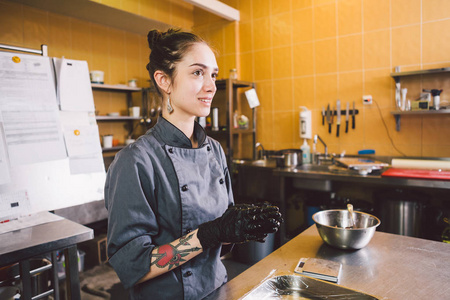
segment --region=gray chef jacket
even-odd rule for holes
[[[226,270],[220,259],[220,247],[208,249],[184,264],[162,275],[139,284],[136,283],[150,270],[151,251],[157,246],[169,243],[194,230],[201,224],[221,216],[233,201],[230,177],[224,152],[219,143],[208,136],[199,124],[195,122],[194,131],[199,147],[193,148],[188,137],[172,124],[160,116],[154,127],[132,144],[121,150],[116,156],[108,171],[105,188],[105,204],[109,214],[107,239],[109,261],[119,277],[124,287],[129,290],[132,299],[201,299],[226,282]]]

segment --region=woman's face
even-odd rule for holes
[[[184,56],[182,60],[176,65],[174,76],[171,87],[170,96],[170,101],[174,111],[172,117],[190,118],[193,117],[205,117],[209,115],[212,101],[216,91],[216,87],[215,83],[218,72],[218,67],[215,56],[209,46],[203,43],[195,43]]]

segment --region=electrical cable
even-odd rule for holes
[[[395,145],[392,138],[391,137],[387,126],[384,119],[380,108],[377,102],[373,99],[373,101],[376,105],[378,109],[379,114],[384,126],[387,133],[389,139],[394,149],[402,155],[402,156],[407,157],[407,155],[398,149]]]

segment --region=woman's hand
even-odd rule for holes
[[[217,246],[222,243],[243,243],[251,240],[264,241],[266,235],[277,231],[282,221],[281,215],[276,206],[265,205],[254,205],[240,204],[228,208],[222,216],[212,221],[201,224],[198,229],[198,238],[203,248],[209,248]]]
[[[259,242],[264,242],[268,234],[276,232],[280,226],[283,221],[283,219],[278,207],[270,204],[266,202],[263,203],[247,205],[249,210],[253,210],[253,219],[249,226],[249,232],[259,236],[263,235],[262,239],[255,240]]]

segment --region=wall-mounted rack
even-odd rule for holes
[[[450,114],[450,109],[444,109],[442,110],[421,110],[401,111],[392,111],[391,114],[394,115],[396,122],[396,131],[400,131],[401,125],[400,119],[401,120],[400,116],[416,115],[420,116],[429,115],[437,115]]]
[[[42,43],[41,48],[40,50],[28,48],[13,46],[4,44],[0,44],[0,49],[23,52],[27,53],[38,54],[46,57],[47,55],[48,57],[48,49],[47,45],[43,44]]]
[[[396,83],[400,82],[400,79],[401,77],[418,75],[428,75],[432,74],[445,73],[450,72],[450,68],[436,68],[438,69],[433,69],[419,70],[413,71],[397,72],[391,73],[391,77],[393,77]]]
[[[429,69],[412,71],[398,72],[391,73],[391,77],[394,79],[396,83],[400,83],[401,77],[414,76],[427,75],[447,73],[450,73],[450,68],[446,67],[448,68],[443,68]],[[401,125],[400,127],[401,116],[414,115],[436,115],[449,114],[450,110],[433,110],[411,111],[392,111],[391,114],[395,117],[396,127],[396,131],[400,131]]]
[[[359,114],[359,110],[358,109],[352,110],[354,109],[349,109],[349,116],[353,115],[357,115]],[[337,114],[337,110],[331,110],[331,115],[332,115],[336,116]],[[346,114],[346,110],[341,110],[341,116],[345,116]],[[326,116],[326,112],[325,110],[325,115],[323,116]],[[323,115],[322,112],[321,114]]]

